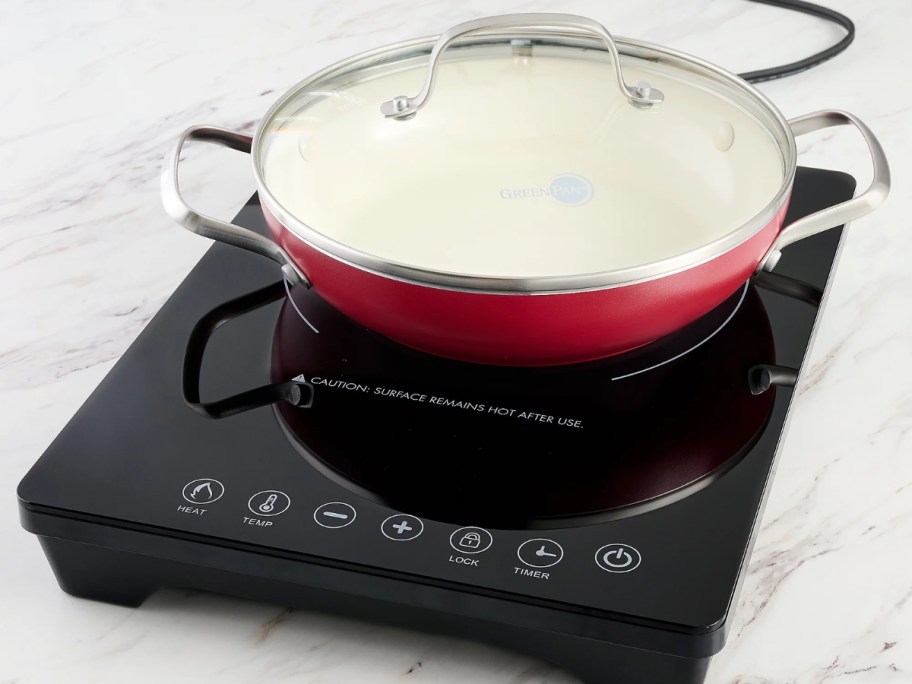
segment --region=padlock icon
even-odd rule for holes
[[[460,541],[458,545],[461,547],[469,549],[476,549],[480,547],[481,543],[481,537],[479,533],[475,532],[467,532]]]

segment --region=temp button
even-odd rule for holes
[[[253,495],[248,502],[248,507],[251,512],[258,516],[264,516],[269,517],[279,515],[285,512],[290,506],[291,502],[289,496],[283,492],[276,490],[266,490]]]
[[[620,543],[613,543],[602,547],[596,552],[595,557],[596,562],[601,569],[611,573],[624,573],[629,572],[635,569],[640,565],[642,558],[638,550],[629,545]]]

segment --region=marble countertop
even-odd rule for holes
[[[781,63],[821,48],[836,37],[836,29],[817,20],[738,0],[640,0],[453,0],[423,3],[386,0],[291,2],[159,0],[153,3],[6,0],[0,8],[0,169],[0,436],[0,539],[0,683],[167,682],[414,682],[558,683],[574,681],[549,665],[486,646],[199,593],[163,590],[136,611],[75,599],[59,591],[36,541],[19,527],[14,486],[207,248],[209,243],[175,226],[161,209],[157,180],[161,157],[179,132],[192,123],[211,123],[249,132],[277,95],[316,69],[356,52],[405,38],[435,33],[468,18],[512,11],[564,11],[593,16],[617,33],[675,46],[737,71]],[[728,644],[712,665],[708,682],[743,684],[840,681],[849,684],[912,681],[912,215],[910,190],[912,102],[907,73],[912,7],[906,0],[824,0],[856,20],[859,37],[847,53],[808,73],[760,86],[788,117],[833,106],[857,113],[874,128],[891,158],[895,190],[885,206],[852,228],[794,409],[793,419]],[[191,152],[185,175],[189,200],[217,216],[231,217],[254,189],[247,162],[233,152],[209,150]],[[871,174],[859,139],[842,128],[800,139],[801,163],[849,171],[864,183]]]

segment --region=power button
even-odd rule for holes
[[[642,558],[638,550],[633,547],[626,544],[614,543],[602,547],[596,552],[595,557],[596,562],[601,569],[611,573],[624,573],[629,572],[635,569],[640,565]]]

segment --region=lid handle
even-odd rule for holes
[[[576,15],[557,13],[521,13],[496,16],[473,20],[456,25],[440,35],[431,52],[427,74],[421,90],[415,97],[401,95],[383,103],[379,109],[384,116],[398,120],[410,119],[426,104],[434,85],[439,61],[442,53],[456,39],[476,32],[536,28],[566,28],[580,30],[599,38],[604,42],[611,56],[618,87],[632,105],[642,108],[647,108],[660,103],[665,99],[663,93],[642,80],[635,86],[628,85],[623,78],[617,47],[611,35],[603,25],[591,19]]]

